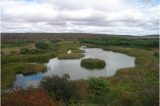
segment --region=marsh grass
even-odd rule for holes
[[[59,60],[60,59],[79,59],[85,56],[83,55],[85,54],[77,53],[73,53],[69,54],[60,54],[57,56]]]
[[[29,55],[22,55],[8,56],[2,56],[1,59],[1,64],[6,64],[10,63],[23,62],[27,63],[30,62],[36,62],[40,63],[49,62],[47,61],[51,58],[54,58],[55,56],[55,54],[53,53],[45,53],[43,54]]]

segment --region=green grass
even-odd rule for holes
[[[68,50],[79,50],[80,45],[79,44],[78,42],[74,41],[60,41],[62,42],[58,42],[57,45],[58,51],[57,52],[61,54],[63,53],[67,53]]]
[[[105,68],[106,64],[105,61],[98,59],[86,58],[88,59],[82,59],[81,62],[81,66],[88,69],[101,69]]]
[[[21,41],[17,40],[17,41],[8,42],[6,43],[2,43],[1,48],[7,48],[16,47],[20,47],[25,46],[31,43],[32,42],[25,41]]]

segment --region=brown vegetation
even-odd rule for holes
[[[27,90],[14,90],[13,92],[2,97],[2,106],[56,106],[55,101],[54,99],[49,97],[47,93],[43,90],[34,90],[31,89]]]

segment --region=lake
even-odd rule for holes
[[[87,79],[90,77],[99,77],[101,76],[106,77],[113,76],[116,72],[119,69],[123,68],[134,67],[135,65],[135,58],[121,53],[118,53],[110,51],[104,51],[103,49],[97,48],[88,48],[82,47],[80,48],[84,50],[85,57],[81,58],[82,59],[74,59],[60,60],[57,58],[50,59],[48,63],[45,65],[47,65],[47,69],[44,73],[40,72],[33,74],[28,75],[18,74],[16,76],[16,80],[14,86],[14,87],[17,86],[24,88],[26,88],[30,86],[37,87],[40,81],[43,77],[48,76],[52,76],[53,74],[61,76],[61,75],[66,74],[66,73],[70,75],[70,79],[72,80]],[[80,63],[83,58],[95,58],[104,60],[106,63],[106,67],[103,69],[97,69],[91,70],[81,67]],[[68,52],[71,53],[71,51]]]

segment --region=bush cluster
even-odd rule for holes
[[[44,50],[34,49],[25,48],[21,48],[20,50],[20,54],[38,54],[46,52]]]
[[[36,48],[39,49],[48,49],[49,47],[50,46],[46,43],[42,41],[39,41],[35,43]]]
[[[56,100],[61,100],[65,102],[66,104],[67,105],[69,101],[74,94],[74,89],[75,91],[74,87],[75,88],[73,83],[69,80],[70,78],[71,77],[67,74],[65,74],[61,77],[56,75],[52,75],[52,77],[47,77],[42,80],[40,84],[41,88],[42,88],[48,92],[50,96],[55,97]]]
[[[101,69],[105,68],[106,64],[105,61],[98,59],[86,58],[88,59],[85,59],[81,60],[81,66],[86,68],[89,69]]]

